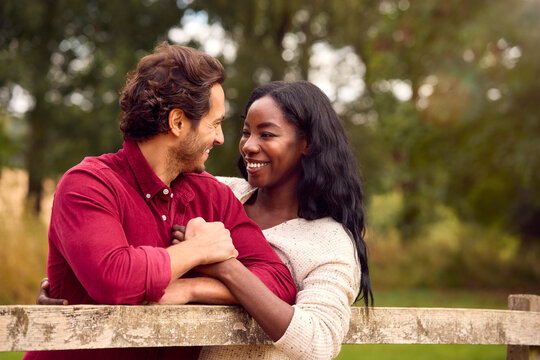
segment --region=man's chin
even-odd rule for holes
[[[195,168],[192,172],[195,173],[200,174],[204,172],[205,170],[205,166],[203,165],[201,166],[199,166]]]
[[[204,172],[205,171],[205,167],[203,164],[202,166],[186,167],[184,167],[183,171],[180,172],[182,173],[195,173],[199,174]]]

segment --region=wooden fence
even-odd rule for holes
[[[53,306],[17,306],[0,306],[0,352],[13,351],[137,347],[213,345],[250,345],[270,343],[269,339],[256,323],[242,308],[235,306],[203,306],[195,305],[173,306],[119,306],[97,305]],[[372,308],[367,316],[363,308],[353,307],[350,329],[344,340],[345,344],[508,344],[508,359],[540,359],[540,295],[509,295],[509,310],[437,308]]]

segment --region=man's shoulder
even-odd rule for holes
[[[231,187],[229,183],[221,181],[223,177],[216,177],[206,172],[201,173],[195,173],[183,174],[186,181],[195,193],[203,194],[208,197],[213,199],[214,201],[220,199],[229,201],[232,199],[238,200],[238,196]]]
[[[110,165],[105,162],[99,157],[85,157],[80,163],[76,165],[71,168],[63,175],[63,179],[72,177],[76,177],[85,174],[92,175],[97,175],[111,168]]]
[[[69,169],[62,177],[58,185],[59,186],[64,186],[75,183],[80,185],[88,181],[94,181],[107,182],[107,179],[111,179],[117,177],[118,170],[114,163],[114,154],[105,154],[97,157],[86,157],[78,164]]]
[[[216,179],[228,186],[232,191],[237,198],[239,200],[244,203],[251,197],[256,189],[250,185],[248,181],[242,178],[234,177],[226,177],[218,176]]]
[[[229,192],[229,188],[215,177],[207,172],[203,172],[201,173],[187,173],[183,174],[184,177],[189,184],[193,187],[197,187],[214,189],[218,191],[223,192],[221,191]]]

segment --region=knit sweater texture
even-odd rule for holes
[[[267,240],[290,271],[297,287],[297,294],[293,317],[284,335],[272,345],[250,346],[216,346],[203,348],[199,359],[330,359],[336,357],[340,350],[342,341],[348,330],[351,314],[350,308],[359,290],[360,275],[359,264],[354,244],[348,232],[342,225],[330,217],[309,221],[301,218],[293,219],[263,231]],[[252,187],[244,179],[217,177],[231,188],[236,196],[243,204],[258,190]]]

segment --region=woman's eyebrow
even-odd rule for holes
[[[262,122],[257,125],[257,128],[264,128],[269,127],[282,128],[279,125],[273,122]]]

